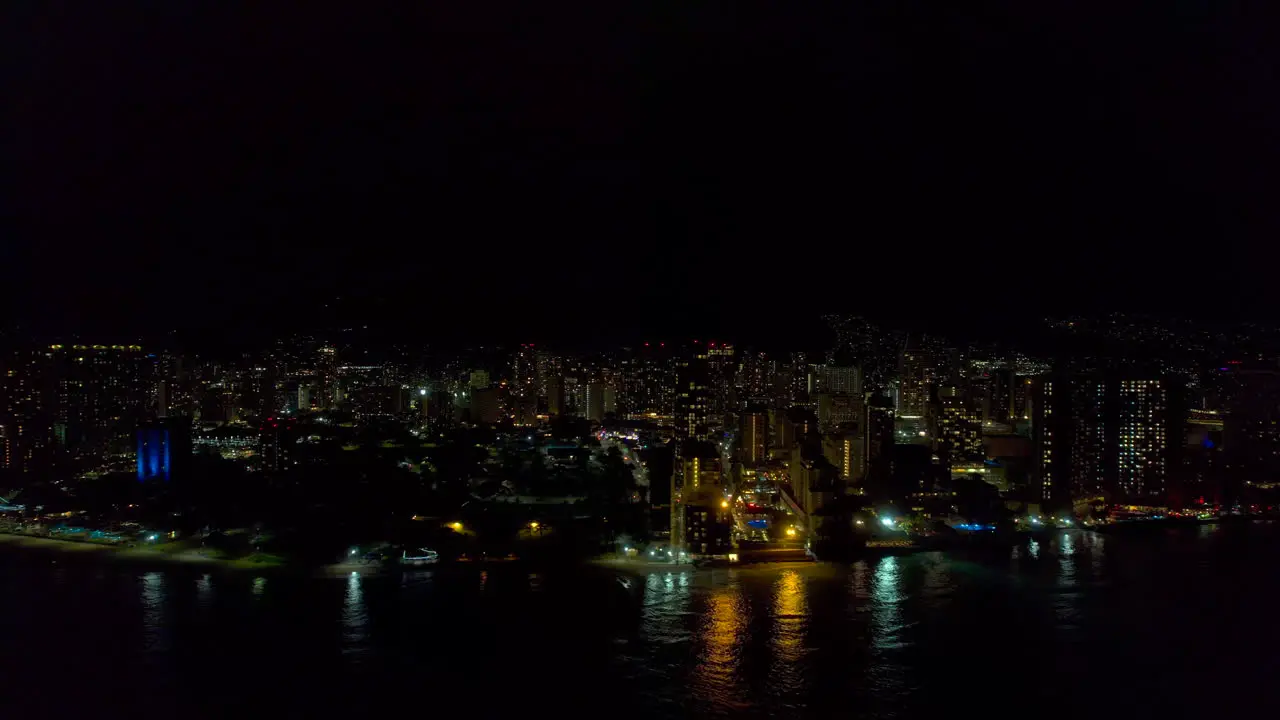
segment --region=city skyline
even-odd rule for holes
[[[5,99],[0,239],[0,612],[10,648],[3,701],[13,717],[367,717],[465,708],[465,717],[916,717],[1050,711],[1080,718],[1266,716],[1273,705],[1280,545],[1280,289],[1268,259],[1280,228],[1274,169],[1280,166],[1279,42],[1242,4],[1195,0],[1136,3],[867,1],[839,3],[7,3],[0,28]]]

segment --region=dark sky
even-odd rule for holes
[[[1274,59],[1261,28],[1210,0],[1121,3],[1098,16],[1077,2],[895,2],[795,3],[753,12],[725,3],[587,3],[551,11],[540,4],[432,3],[248,3],[22,3],[5,11],[6,137],[12,144],[5,272],[14,324],[56,331],[151,333],[171,326],[216,337],[327,323],[325,299],[341,296],[346,319],[400,327],[417,336],[519,339],[702,333],[787,338],[793,321],[836,308],[935,329],[1010,328],[1041,312],[1142,309],[1181,313],[1256,312],[1274,298],[1262,258],[1277,230],[1270,195],[1276,158]]]

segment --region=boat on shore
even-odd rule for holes
[[[416,567],[431,565],[436,565],[439,561],[439,554],[435,551],[424,548],[413,549],[413,555],[408,548],[404,550],[400,559],[401,566]]]

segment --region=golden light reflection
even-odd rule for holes
[[[739,674],[740,654],[745,643],[744,633],[748,614],[738,587],[730,587],[709,596],[702,629],[703,650],[694,676],[701,695],[722,702],[735,703],[742,693]]]
[[[804,634],[808,618],[808,608],[805,582],[798,572],[790,570],[783,573],[776,584],[773,607],[774,624],[772,640],[776,663],[774,669],[776,673],[784,675],[795,674],[798,680],[800,672],[798,664],[804,653]]]

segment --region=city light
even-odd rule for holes
[[[463,528],[463,523],[454,521],[456,522],[451,523],[450,526],[454,531],[461,532]]]
[[[729,504],[728,500],[722,500],[721,505],[722,508],[728,508]]]
[[[539,528],[540,524],[536,521],[532,521],[534,522],[530,522],[529,526],[531,530],[535,530],[535,531]]]
[[[786,530],[786,535],[789,536],[795,536],[796,534],[796,529],[793,527],[788,527]]]
[[[883,526],[887,528],[891,528],[894,527],[895,523],[894,519],[890,517],[884,517],[879,520]]]

